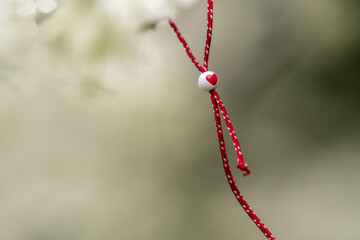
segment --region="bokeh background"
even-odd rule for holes
[[[223,173],[209,97],[197,88],[197,72],[164,19],[172,15],[197,56],[201,60],[205,39],[206,1],[162,0],[82,0],[66,1],[44,0],[1,0],[0,5],[0,240],[122,240],[263,239],[262,235],[240,207],[230,191]],[[229,154],[240,189],[255,211],[278,239],[360,240],[360,147],[360,45],[359,18],[360,2],[355,0],[274,0],[227,0],[215,2],[214,35],[209,67],[219,75],[221,83],[218,89],[230,114],[252,174],[245,179],[235,167],[236,161],[227,135]]]

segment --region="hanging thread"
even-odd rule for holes
[[[200,88],[209,92],[212,104],[219,144],[223,167],[230,187],[241,206],[256,225],[262,232],[267,239],[272,240],[276,240],[268,229],[261,221],[250,207],[240,192],[233,178],[228,160],[223,133],[220,114],[222,115],[233,143],[237,159],[237,166],[242,172],[245,177],[251,172],[248,167],[248,166],[244,161],[243,156],[239,142],[225,107],[219,95],[215,89],[218,85],[219,81],[217,76],[214,72],[208,71],[208,66],[211,43],[213,27],[213,0],[208,0],[207,11],[207,30],[204,55],[204,62],[202,67],[194,56],[188,44],[171,18],[168,20],[170,25],[173,29],[182,45],[183,45],[188,56],[198,70],[202,73],[199,78],[198,83]]]

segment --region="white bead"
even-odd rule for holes
[[[206,71],[201,74],[198,79],[198,84],[201,89],[207,92],[213,90],[218,86],[219,80],[217,76],[214,72],[210,71]]]

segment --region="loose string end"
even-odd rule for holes
[[[222,157],[222,162],[227,180],[232,191],[238,201],[247,214],[266,237],[267,239],[271,240],[275,240],[272,234],[250,207],[240,192],[236,184],[231,171],[226,150],[221,123],[220,111],[225,121],[227,126],[230,134],[234,143],[235,148],[238,155],[238,162],[237,166],[242,171],[244,176],[251,174],[247,164],[243,160],[240,147],[238,144],[238,142],[228,115],[224,107],[220,98],[215,90],[210,90],[210,96],[213,107],[213,111],[215,120],[218,137],[219,144],[220,148],[220,153]]]
[[[237,168],[241,170],[243,174],[244,178],[245,177],[251,173],[250,169],[248,168],[248,164],[243,162],[240,162],[240,160],[237,164]]]

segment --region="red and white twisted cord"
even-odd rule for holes
[[[248,166],[244,161],[240,145],[234,129],[231,122],[228,114],[224,106],[220,97],[216,91],[215,90],[210,92],[212,93],[212,94],[216,100],[216,102],[218,106],[219,107],[225,122],[229,132],[229,134],[233,142],[233,143],[237,157],[237,167],[242,171],[244,176],[246,176],[252,172],[248,169]]]
[[[213,27],[213,0],[208,0],[207,11],[207,32],[205,45],[204,58],[204,68],[207,72],[208,68],[208,64],[210,51],[212,35]]]
[[[205,72],[206,70],[202,67],[194,56],[188,44],[180,32],[178,28],[174,22],[170,17],[169,20],[168,19],[170,25],[173,29],[177,36],[179,40],[183,45],[183,48],[184,46],[186,52],[191,60],[195,65],[197,69],[201,72]]]
[[[242,171],[244,176],[250,174],[250,169],[249,171],[248,166],[244,161],[243,156],[239,142],[225,107],[219,95],[215,90],[209,91],[214,113],[215,120],[222,162],[229,185],[238,201],[248,215],[256,225],[269,240],[276,240],[266,226],[260,220],[250,207],[241,194],[235,182],[229,165],[221,123],[220,110],[227,127],[233,143],[237,157],[237,167]],[[183,45],[189,57],[199,71],[203,73],[208,71],[208,65],[211,43],[213,27],[213,0],[208,0],[207,11],[207,31],[204,55],[204,63],[202,67],[193,54],[188,44],[171,18],[168,22],[176,34],[179,40]]]
[[[222,162],[227,179],[231,189],[236,198],[245,211],[257,226],[269,240],[276,240],[271,233],[267,228],[261,221],[250,207],[240,192],[236,184],[231,171],[227,155],[224,138],[222,130],[220,114],[219,107],[223,116],[228,127],[229,133],[234,142],[235,150],[237,154],[238,158],[238,167],[243,171],[244,176],[251,173],[247,166],[242,159],[241,149],[237,139],[235,131],[233,129],[228,115],[217,92],[213,89],[210,93],[210,97],[212,102],[214,115],[217,131],[220,149],[220,151],[222,158]],[[240,154],[240,160],[239,158]]]

